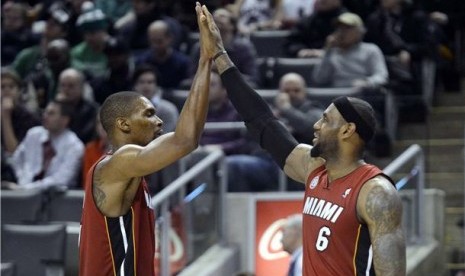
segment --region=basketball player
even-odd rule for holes
[[[216,47],[207,36],[212,35],[205,29],[209,27],[198,3],[196,9],[200,32],[201,50],[199,66],[190,91],[174,132],[162,135],[162,121],[157,117],[155,108],[149,100],[135,92],[122,92],[114,94],[107,98],[101,107],[100,118],[113,150],[93,166],[87,176],[86,191],[81,222],[80,249],[80,275],[154,275],[154,262],[155,244],[153,211],[150,206],[146,183],[143,177],[163,168],[191,152],[197,147],[208,109],[208,97],[211,63],[211,59],[216,52]]]
[[[273,115],[267,104],[245,81],[224,50],[220,35],[211,14],[204,5],[201,10],[207,18],[213,44],[217,45],[217,53],[213,58],[226,88],[230,99],[244,120],[250,133],[264,149],[268,151],[289,177],[306,185],[303,209],[303,275],[309,276],[318,275],[406,275],[405,241],[401,225],[402,207],[400,198],[391,180],[378,168],[365,162],[362,158],[365,146],[373,136],[375,129],[375,117],[372,107],[365,101],[355,98],[339,97],[324,112],[321,119],[314,124],[314,133],[313,146],[298,143],[286,129]]]

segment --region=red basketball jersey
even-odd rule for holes
[[[367,226],[358,222],[356,207],[358,195],[364,183],[383,172],[380,169],[372,165],[363,165],[344,177],[337,179],[328,185],[327,171],[323,165],[310,174],[307,183],[303,208],[303,241],[304,245],[303,262],[303,276],[322,276],[374,275],[372,259],[371,243]]]
[[[95,165],[93,165],[86,177],[86,188],[81,221],[81,226],[79,244],[80,255],[79,266],[79,274],[83,276],[132,275],[154,275],[155,234],[154,229],[154,217],[153,210],[149,208],[150,198],[145,180],[142,179],[130,210],[126,215],[118,217],[107,217],[101,214],[96,205],[92,193],[92,182]]]

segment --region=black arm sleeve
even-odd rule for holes
[[[244,120],[247,128],[253,138],[259,143],[261,147],[268,151],[281,168],[284,168],[285,162],[288,156],[298,143],[285,127],[273,114],[267,103],[263,100],[257,92],[253,90],[250,86],[244,79],[239,71],[236,67],[231,67],[221,74],[221,78],[230,100]]]

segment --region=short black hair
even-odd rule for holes
[[[106,98],[100,109],[100,113],[99,113],[102,125],[105,131],[110,135],[113,131],[117,117],[129,117],[135,109],[137,100],[142,97],[139,93],[134,92],[130,91],[124,91],[113,94]]]

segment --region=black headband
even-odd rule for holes
[[[356,131],[360,136],[366,143],[370,141],[374,134],[374,128],[368,125],[368,123],[363,119],[350,102],[347,97],[341,96],[334,100],[333,103],[339,112],[346,121],[350,123],[351,122],[356,125]]]

